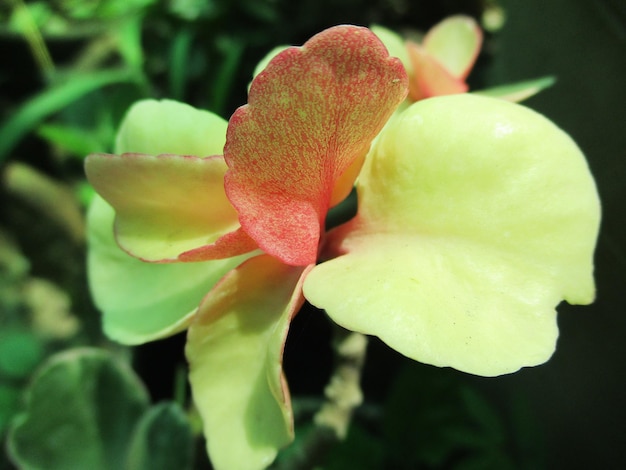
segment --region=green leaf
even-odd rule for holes
[[[190,28],[184,28],[175,35],[172,41],[170,52],[170,64],[168,69],[170,93],[172,97],[178,100],[183,99],[186,84],[188,77],[190,56],[192,40],[194,36]]]
[[[127,65],[138,73],[142,73],[142,69],[144,58],[141,37],[143,22],[143,17],[133,15],[119,25],[116,33],[119,49],[122,56]]]
[[[150,408],[141,418],[134,433],[130,446],[126,470],[184,470],[192,468],[193,437],[190,424],[182,409],[175,403],[161,403]]]
[[[0,126],[0,162],[4,160],[23,137],[45,119],[54,113],[59,111],[85,95],[108,85],[116,83],[128,83],[134,81],[133,75],[127,70],[106,70],[83,75],[75,75],[69,80],[49,88],[27,101]]]
[[[4,376],[19,379],[28,377],[36,366],[42,360],[44,352],[43,347],[39,339],[30,332],[14,329],[5,329],[0,334],[0,374]]]
[[[451,427],[464,422],[465,418],[459,398],[459,376],[448,370],[437,369],[419,364],[406,363],[393,380],[384,410],[382,424],[383,437],[392,463],[405,462],[409,468],[418,468],[425,463],[430,468],[442,468],[458,448],[445,434]]]
[[[331,451],[324,466],[324,470],[343,470],[347,469],[376,470],[383,468],[384,458],[384,447],[380,440],[376,438],[364,429],[354,424],[350,428],[345,440],[334,447]]]
[[[14,387],[0,384],[0,436],[4,436],[4,433],[13,417],[21,408],[20,395],[21,397],[21,391],[18,387]]]
[[[474,94],[493,97],[515,102],[520,102],[552,86],[556,82],[556,78],[552,76],[546,76],[540,78],[509,84],[471,92]]]
[[[94,132],[89,130],[67,125],[47,124],[43,124],[37,130],[37,134],[49,142],[74,155],[83,157],[88,154],[103,150],[103,144],[97,137]]]
[[[148,396],[142,384],[128,366],[105,351],[85,348],[66,351],[50,358],[35,377],[27,396],[26,411],[15,420],[9,435],[8,445],[11,458],[21,468],[27,470],[33,469],[60,470],[75,469],[108,470],[115,468],[123,468],[128,444],[138,420],[148,406]]]
[[[227,98],[233,84],[233,78],[239,66],[245,48],[245,44],[242,40],[224,36],[217,39],[216,43],[223,56],[222,61],[217,70],[214,84],[211,90],[211,102],[210,109],[219,114],[223,113]]]

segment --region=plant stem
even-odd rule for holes
[[[55,67],[48,49],[40,31],[31,14],[29,9],[24,0],[11,0],[11,5],[15,13],[19,15],[21,32],[28,44],[40,70],[44,78],[48,81],[50,81],[55,72]]]

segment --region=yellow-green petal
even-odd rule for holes
[[[186,328],[198,305],[204,296],[224,274],[239,264],[245,257],[241,257],[196,263],[156,264],[143,262],[122,251],[115,242],[113,234],[114,210],[101,198],[96,195],[88,213],[88,269],[90,289],[96,304],[103,314],[103,328],[108,337],[124,344],[138,344],[169,336]]]
[[[291,46],[281,45],[275,47],[266,54],[256,66],[253,72],[252,78],[254,78],[265,69],[272,59],[280,53]]]
[[[176,261],[193,261],[231,257],[254,250],[257,245],[240,229],[237,213],[226,196],[223,183],[226,166],[221,156],[202,158],[193,156],[129,154],[115,155],[91,154],[85,161],[85,171],[88,179],[100,195],[114,207],[116,213],[115,228],[116,238],[121,247],[132,255],[145,261],[171,262]],[[204,258],[196,256],[196,252],[202,252]]]
[[[200,156],[221,155],[225,141],[227,122],[222,118],[210,112],[196,109],[186,104],[170,100],[163,100],[159,101],[150,99],[138,101],[130,108],[123,121],[117,135],[115,153],[143,153],[152,155],[167,154],[190,155]]]
[[[482,45],[482,31],[473,18],[463,15],[456,15],[445,19],[429,30],[423,40],[423,46],[425,50],[440,62],[450,74],[457,78],[465,79],[473,66]]]
[[[553,352],[558,332],[554,309],[561,300],[585,305],[594,299],[593,256],[600,214],[597,192],[585,160],[575,143],[546,118],[524,107],[496,99],[467,95],[457,95],[424,100],[411,106],[383,131],[369,157],[359,180],[359,216],[330,236],[334,252],[347,254],[317,266],[306,278],[304,294],[317,307],[325,308],[332,319],[346,328],[377,336],[398,351],[419,361],[487,376],[503,374],[546,361]]]
[[[290,320],[302,304],[301,279],[307,268],[287,266],[267,255],[261,255],[250,259],[231,272],[207,295],[189,329],[186,353],[190,366],[190,381],[195,403],[202,417],[208,450],[213,466],[218,470],[252,470],[266,468],[274,459],[278,450],[293,440],[293,421],[288,389],[282,371],[282,355]]]
[[[389,29],[379,25],[372,25],[370,29],[381,41],[387,49],[391,57],[397,57],[401,61],[409,76],[413,73],[411,62],[409,58],[405,40],[404,38],[395,32]]]

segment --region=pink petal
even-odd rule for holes
[[[277,55],[252,83],[248,105],[239,108],[230,120],[224,155],[229,168],[225,180],[228,197],[239,213],[241,225],[263,250],[290,265],[309,265],[316,261],[320,235],[329,206],[347,195],[371,142],[406,95],[407,77],[400,60],[390,57],[381,42],[368,29],[352,26],[337,26],[316,35],[301,48],[292,47]],[[349,179],[341,177],[352,166]]]

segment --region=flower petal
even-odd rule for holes
[[[115,153],[141,153],[153,155],[169,154],[205,156],[222,154],[223,147],[225,142],[227,123],[224,119],[210,112],[196,109],[186,104],[170,100],[155,101],[150,99],[138,101],[128,111],[117,134]]]
[[[512,372],[522,367],[542,363],[552,355],[557,334],[554,308],[561,299],[585,305],[594,298],[593,255],[599,222],[599,204],[596,188],[582,153],[568,136],[542,116],[526,108],[500,100],[466,94],[419,101],[402,114],[380,136],[359,179],[359,210],[357,218],[334,233],[334,251],[348,254],[317,266],[307,277],[304,287],[305,297],[318,307],[325,308],[333,320],[349,329],[375,335],[400,352],[419,361],[488,376]]]
[[[429,30],[423,40],[423,48],[442,65],[449,73],[462,81],[466,79],[478,56],[482,43],[482,30],[472,17],[461,15],[457,15],[445,19]]]
[[[388,50],[390,56],[399,58],[404,66],[409,76],[412,76],[412,66],[408,56],[405,40],[404,38],[394,31],[379,25],[372,25],[370,28],[373,33],[378,37]]]
[[[412,64],[414,74],[410,83],[410,96],[413,101],[417,101],[435,96],[463,93],[468,90],[468,86],[463,80],[453,76],[450,72],[420,45],[408,41],[406,45],[409,58]]]
[[[112,155],[90,155],[85,161],[85,170],[88,178],[98,193],[114,207],[116,212],[116,238],[121,247],[133,255],[145,261],[194,261],[229,257],[255,250],[256,245],[239,227],[237,214],[226,197],[223,186],[223,180],[226,166],[221,156],[203,158],[190,156],[125,154],[120,156]]]
[[[342,179],[340,187],[335,187],[342,174],[368,151],[371,142],[406,94],[407,81],[405,72],[399,60],[389,57],[385,48],[370,30],[352,26],[338,26],[318,34],[300,48],[291,47],[278,54],[254,80],[250,89],[249,104],[238,109],[230,119],[224,155],[229,168],[225,181],[228,197],[239,213],[242,226],[263,250],[292,265],[307,265],[315,262],[321,230],[328,207],[347,195],[353,182]]]
[[[261,255],[249,260],[228,274],[204,300],[189,331],[186,353],[190,366],[190,379],[194,400],[203,420],[209,455],[215,469],[265,469],[276,456],[277,450],[293,440],[293,421],[289,394],[282,370],[282,353],[290,321],[303,302],[301,291],[301,280],[308,268],[286,266],[268,255]]]
[[[203,297],[223,275],[235,267],[246,258],[241,257],[198,263],[155,264],[142,262],[122,251],[116,243],[113,236],[114,210],[101,198],[97,195],[91,204],[88,215],[88,270],[90,287],[96,306],[103,312],[103,328],[109,338],[125,344],[139,344],[172,335],[186,328]]]

